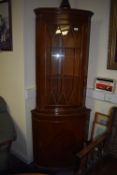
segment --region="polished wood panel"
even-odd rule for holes
[[[75,156],[76,152],[82,148],[84,140],[85,140],[85,132],[86,128],[84,126],[89,116],[89,110],[86,111],[80,111],[75,113],[74,114],[72,110],[71,113],[58,115],[57,113],[45,114],[43,112],[39,113],[40,112],[33,111],[33,129],[34,149],[34,156],[37,162],[40,166],[51,167],[64,167],[73,166],[75,161]]]
[[[90,114],[90,110],[85,108],[86,84],[87,79],[88,59],[89,42],[90,24],[90,20],[93,12],[71,9],[41,8],[35,10],[36,16],[36,109],[32,111],[33,135],[34,154],[34,158],[39,166],[50,167],[68,167],[73,166],[75,160],[75,156],[76,152],[82,148],[83,143],[86,138],[86,127],[88,127],[88,123]]]

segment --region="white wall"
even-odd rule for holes
[[[94,12],[94,14],[92,18],[91,33],[90,47],[89,60],[88,82],[87,87],[90,88],[94,87],[93,86],[94,80],[96,76],[101,76],[109,78],[115,78],[116,80],[117,72],[117,71],[107,70],[107,64],[108,50],[107,52],[108,46],[108,41],[109,23],[110,4],[110,0],[97,0],[99,1],[93,0],[80,0],[78,4],[79,7],[85,9],[90,10]]]
[[[22,155],[20,156],[23,157],[26,153],[26,129],[25,108],[25,101],[24,80],[24,51],[23,24],[23,1],[21,0],[12,0],[12,23],[13,43],[13,51],[1,52],[0,53],[0,96],[4,97],[7,103],[15,124],[17,132],[17,139],[15,143],[13,145],[13,151],[18,153]]]
[[[90,41],[90,45],[89,60],[88,73],[87,88],[94,88],[94,82],[96,77],[101,77],[112,78],[116,80],[117,76],[117,71],[111,70],[107,70],[108,47],[108,43],[109,25],[110,5],[110,0],[97,0],[99,1],[93,0],[81,0],[78,2],[78,6],[82,9],[85,9],[90,10],[94,12],[94,14],[92,18],[91,29]],[[87,97],[86,102],[86,106],[90,108],[92,110],[91,115],[91,119],[90,130],[91,128],[92,123],[94,116],[94,114],[96,111],[108,114],[112,106],[117,105],[108,102],[102,101]],[[116,87],[116,91],[117,93],[117,89]]]

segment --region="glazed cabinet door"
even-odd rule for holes
[[[89,24],[87,21],[82,22],[81,19],[73,18],[69,19],[68,16],[60,16],[55,18],[49,14],[45,16],[40,15],[37,19],[37,77],[37,106],[42,109],[46,107],[61,106],[83,107],[85,99],[85,94],[87,74],[87,54],[88,46]]]

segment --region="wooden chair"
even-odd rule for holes
[[[81,175],[86,174],[89,170],[93,169],[99,161],[103,159],[103,157],[107,155],[108,154],[110,154],[117,157],[117,118],[117,107],[113,107],[111,111],[110,115],[100,114],[102,113],[96,113],[95,118],[93,123],[93,127],[91,136],[91,140],[87,143],[85,143],[85,145],[83,149],[75,156],[79,159],[80,159],[80,168],[77,172],[76,174]],[[115,142],[116,140],[116,144]]]

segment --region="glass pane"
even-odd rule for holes
[[[76,104],[76,100],[79,104],[78,100],[79,84],[80,79],[79,78],[81,64],[80,57],[81,44],[80,39],[81,35],[79,27],[75,26],[63,25],[56,25],[52,27],[48,25],[47,31],[48,35],[47,42],[47,58],[46,62],[47,62],[46,68],[47,78],[48,83],[47,84],[47,88],[50,94],[48,98],[49,102],[49,104],[60,104],[69,105]],[[77,90],[77,97],[75,94]]]

